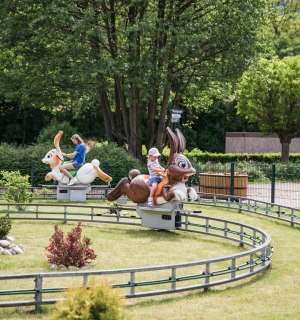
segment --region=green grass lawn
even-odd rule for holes
[[[240,214],[236,211],[202,206],[203,214],[235,221],[240,221],[263,229],[271,235],[275,253],[272,259],[272,267],[264,273],[239,282],[213,288],[206,292],[199,290],[190,292],[147,298],[132,299],[125,302],[125,311],[129,318],[135,320],[170,319],[174,320],[191,319],[271,319],[300,319],[300,295],[299,291],[300,283],[300,256],[299,227],[292,228],[286,224],[252,214],[244,213]],[[103,224],[96,224],[84,223],[83,228],[83,235],[90,237],[93,243],[92,247],[98,255],[96,260],[91,264],[91,269],[104,269],[133,267],[177,263],[210,258],[236,253],[242,250],[236,245],[216,238],[174,231],[158,231],[140,227]],[[11,256],[0,256],[0,274],[7,274],[43,271],[50,271],[47,262],[45,249],[54,230],[54,222],[22,221],[14,221],[11,233],[16,239],[15,243],[22,243],[26,250],[23,255]],[[0,308],[0,319],[50,319],[53,306],[44,306],[42,314],[32,314],[33,307],[23,308]],[[65,224],[58,223],[64,231],[68,231],[76,224],[72,223]]]

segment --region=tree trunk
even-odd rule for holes
[[[154,38],[152,46],[153,46],[152,57],[152,75],[150,79],[151,91],[151,95],[148,102],[147,127],[146,148],[147,146],[148,151],[154,144],[156,134],[155,130],[156,124],[156,120],[155,118],[157,110],[159,93],[159,84],[161,80],[159,71],[161,70],[163,63],[163,58],[161,54],[161,50],[165,46],[167,42],[167,38],[165,30],[165,26],[167,22],[165,18],[166,0],[159,0],[158,2],[156,26],[155,27],[158,32],[158,36]]]
[[[106,91],[102,89],[100,95],[101,93],[101,107],[103,115],[104,122],[107,135],[108,142],[115,142],[114,137],[112,133],[114,130],[112,114],[109,103],[109,99],[108,99]]]
[[[139,4],[134,4],[129,7],[128,14],[128,23],[131,29],[128,35],[129,45],[128,52],[129,50],[129,79],[134,79],[129,83],[131,98],[131,103],[129,111],[129,125],[130,135],[128,143],[128,148],[132,155],[141,160],[142,154],[141,129],[140,110],[140,86],[136,79],[136,74],[140,74],[139,65],[140,67],[140,56],[141,48],[140,39],[141,35],[139,30],[135,28],[140,21],[142,21],[146,8],[147,4],[142,2]]]
[[[157,133],[156,145],[158,149],[158,150],[162,150],[164,142],[164,135],[166,127],[166,123],[168,108],[168,104],[170,95],[171,85],[172,84],[168,83],[165,88],[163,95],[163,97],[161,109],[160,116]]]
[[[122,132],[122,128],[124,131],[125,136],[123,142],[128,142],[129,140],[130,134],[129,125],[128,108],[127,108],[122,85],[121,81],[122,80],[118,77],[115,78],[116,90],[116,98],[119,102],[120,111],[122,116],[123,122],[122,120],[123,128],[119,127],[118,129],[117,127],[118,132]]]
[[[281,158],[281,162],[284,163],[288,162],[289,158],[289,150],[290,142],[281,142],[282,146]]]

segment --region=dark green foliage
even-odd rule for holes
[[[198,148],[204,151],[213,152],[224,152],[225,148],[225,140],[226,132],[233,132],[258,131],[257,127],[253,124],[251,124],[243,117],[236,115],[236,101],[231,102],[231,101],[226,102],[215,98],[211,106],[208,108],[198,108],[193,106],[185,107],[182,117],[182,121],[183,125],[179,127],[187,139],[187,149],[190,150],[194,148]]]
[[[4,102],[0,97],[0,125],[1,129],[0,134],[0,141],[4,141],[8,143],[19,145],[29,144],[35,142],[38,135],[40,131],[45,126],[46,126],[49,120],[49,112],[36,107],[27,107],[22,108],[19,103],[15,102]]]
[[[48,143],[52,141],[57,133],[61,130],[64,132],[60,142],[60,146],[73,146],[73,144],[70,139],[71,139],[72,135],[76,133],[80,134],[75,127],[73,127],[66,121],[63,122],[55,123],[49,126],[44,128],[40,133],[37,139],[37,143],[39,144]]]
[[[4,239],[8,234],[12,226],[12,222],[9,216],[9,214],[4,215],[6,216],[0,217],[0,239]]]
[[[49,144],[37,145],[21,147],[16,147],[6,144],[0,144],[0,161],[2,170],[11,171],[19,171],[23,175],[29,175],[31,184],[35,186],[40,183],[44,183],[44,178],[48,171],[49,173],[49,167],[41,162],[48,151],[54,148],[53,144]]]
[[[125,149],[119,147],[113,143],[108,144],[101,144],[94,146],[88,154],[87,159],[88,162],[92,161],[92,159],[98,159],[100,162],[100,166],[102,170],[113,178],[112,185],[117,184],[122,177],[128,177],[128,174],[131,169],[138,169],[145,173],[147,172],[142,166],[140,162],[129,154]],[[94,182],[94,184],[103,184],[103,180],[102,182],[97,178]]]
[[[88,134],[99,139],[105,129],[108,141],[123,145],[128,144],[128,151],[140,159],[143,144],[149,146],[155,144],[160,150],[163,145],[164,130],[169,121],[169,109],[178,107],[180,101],[194,95],[194,90],[190,92],[192,87],[198,92],[214,91],[215,83],[223,84],[236,79],[258,53],[266,50],[264,32],[270,0],[250,1],[115,1],[57,1],[51,0],[19,1],[3,0],[0,9],[0,35],[3,52],[0,56],[0,62],[3,72],[0,72],[0,93],[7,101],[16,100],[23,106],[36,106],[54,113],[63,112],[67,109],[73,111],[70,120],[78,119],[89,128],[95,125],[99,127],[96,137],[92,131]]]

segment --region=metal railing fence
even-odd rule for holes
[[[90,277],[108,277],[115,288],[119,288],[125,297],[130,298],[142,297],[173,293],[210,287],[240,280],[251,276],[269,267],[273,252],[271,245],[271,237],[261,229],[241,223],[197,214],[194,211],[181,209],[179,213],[181,217],[181,222],[177,230],[183,232],[190,232],[201,235],[213,236],[237,243],[242,247],[250,247],[238,253],[211,259],[194,261],[185,263],[124,269],[66,272],[43,272],[26,274],[6,275],[0,275],[0,281],[2,289],[5,283],[5,290],[0,290],[0,307],[6,307],[32,305],[37,309],[43,304],[51,304],[64,298],[61,293],[70,287],[74,287],[73,278],[80,278],[82,283],[76,286],[88,286]],[[140,219],[135,212],[135,208],[131,206],[103,206],[34,204],[29,205],[25,210],[15,210],[11,204],[0,204],[1,212],[9,212],[11,219],[28,220],[41,220],[84,221],[89,222],[125,224],[140,226]],[[65,281],[59,281],[62,277]],[[25,299],[29,295],[31,299]]]
[[[239,187],[235,186],[233,177],[238,174],[246,174],[248,178],[246,197],[262,201],[279,204],[296,208],[300,208],[300,165],[296,163],[280,164],[282,163],[268,164],[243,162],[229,163],[224,164],[220,163],[210,163],[197,164],[197,173],[190,181],[190,185],[196,186],[198,192],[200,191],[201,183],[201,173],[213,172],[216,173],[222,173],[232,178],[229,186],[226,194],[233,195]],[[212,190],[211,193],[220,193]]]
[[[247,197],[252,199],[279,204],[296,208],[300,208],[300,165],[297,163],[289,163],[285,164],[279,163],[259,163],[248,161],[232,163],[218,163],[210,162],[193,164],[197,170],[197,174],[190,179],[189,183],[194,186],[200,191],[201,180],[200,173],[211,172],[224,173],[231,176],[235,173],[242,173],[248,175]],[[33,162],[29,168],[21,170],[21,174],[28,174],[30,177],[30,182],[33,188],[43,183],[43,179],[48,169],[47,167],[41,167]],[[19,164],[13,163],[11,170],[17,170]],[[231,194],[234,193],[235,187],[233,183],[230,187]],[[107,163],[103,163],[106,171],[110,167]],[[91,190],[96,190],[97,186],[95,184]],[[54,185],[49,185],[48,188],[57,187]],[[117,181],[113,181],[112,186],[116,185]],[[4,190],[0,188],[0,195]],[[50,194],[43,196],[50,198]],[[92,194],[87,195],[92,198]]]

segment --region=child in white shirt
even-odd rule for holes
[[[153,205],[153,196],[157,187],[159,182],[163,180],[163,177],[158,174],[161,173],[165,171],[165,169],[159,164],[158,157],[160,154],[157,148],[151,148],[148,153],[147,157],[148,157],[147,165],[149,172],[150,178],[148,182],[148,185],[152,187],[151,188],[150,195],[148,199],[148,205],[151,206]]]

